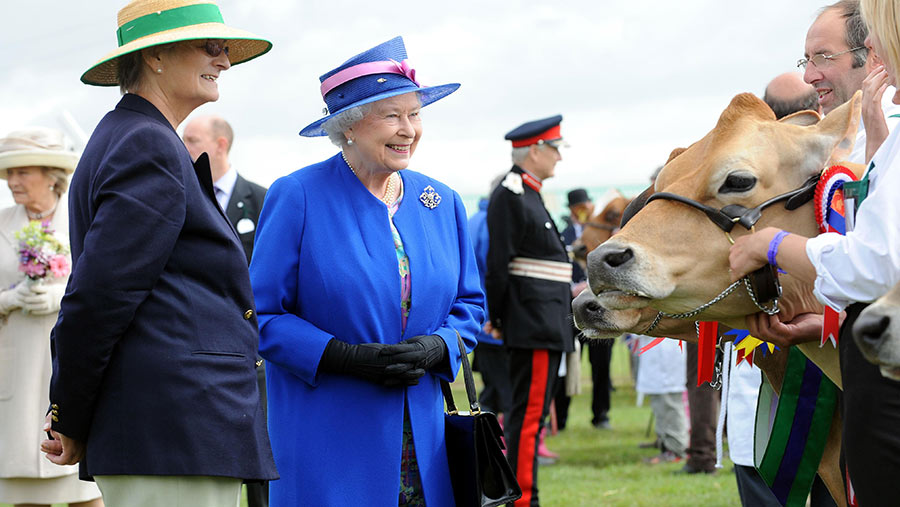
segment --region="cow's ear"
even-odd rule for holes
[[[686,148],[675,148],[670,154],[668,159],[665,164],[667,164],[688,149]]]
[[[822,118],[817,112],[809,110],[796,112],[784,117],[778,121],[782,123],[803,126],[809,126],[817,124]]]
[[[847,159],[853,149],[861,116],[861,109],[862,91],[857,91],[850,100],[832,111],[815,127],[818,132],[825,137],[825,141],[832,147],[831,153],[826,166],[832,165]]]

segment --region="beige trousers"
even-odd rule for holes
[[[235,478],[203,476],[152,476],[130,475],[108,475],[94,477],[103,497],[105,507],[239,507],[242,481]]]

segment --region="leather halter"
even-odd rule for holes
[[[808,179],[802,186],[786,193],[773,197],[754,208],[747,208],[738,204],[727,205],[720,209],[716,209],[686,197],[667,192],[658,192],[651,195],[643,206],[654,200],[662,199],[676,201],[693,207],[704,213],[712,222],[726,233],[730,233],[735,224],[739,224],[749,231],[761,218],[763,209],[780,202],[785,201],[785,210],[795,210],[813,199],[815,191],[820,175],[816,174]]]

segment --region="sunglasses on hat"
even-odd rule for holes
[[[209,56],[214,58],[219,56],[223,51],[226,55],[229,55],[229,48],[225,44],[225,40],[215,40],[209,39],[202,45],[197,47],[205,50],[205,51]]]

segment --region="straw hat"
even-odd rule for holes
[[[7,170],[11,168],[35,166],[61,168],[68,174],[74,172],[78,159],[78,155],[67,148],[63,133],[57,130],[43,127],[32,127],[13,132],[4,138],[0,138],[0,178],[7,179]]]
[[[84,84],[103,86],[118,86],[118,57],[152,46],[187,40],[206,39],[228,39],[229,59],[232,66],[248,61],[269,51],[273,44],[252,33],[226,26],[217,5],[209,0],[134,0],[119,11],[117,36],[119,48],[104,57],[80,77]]]
[[[422,86],[416,79],[415,71],[407,60],[407,53],[402,37],[398,36],[351,58],[339,66],[320,77],[320,89],[327,107],[325,111],[327,116],[319,119],[302,129],[300,136],[311,137],[328,135],[322,127],[325,122],[336,115],[353,107],[412,92],[418,92],[423,107],[456,91],[460,85],[455,83],[432,86]]]

